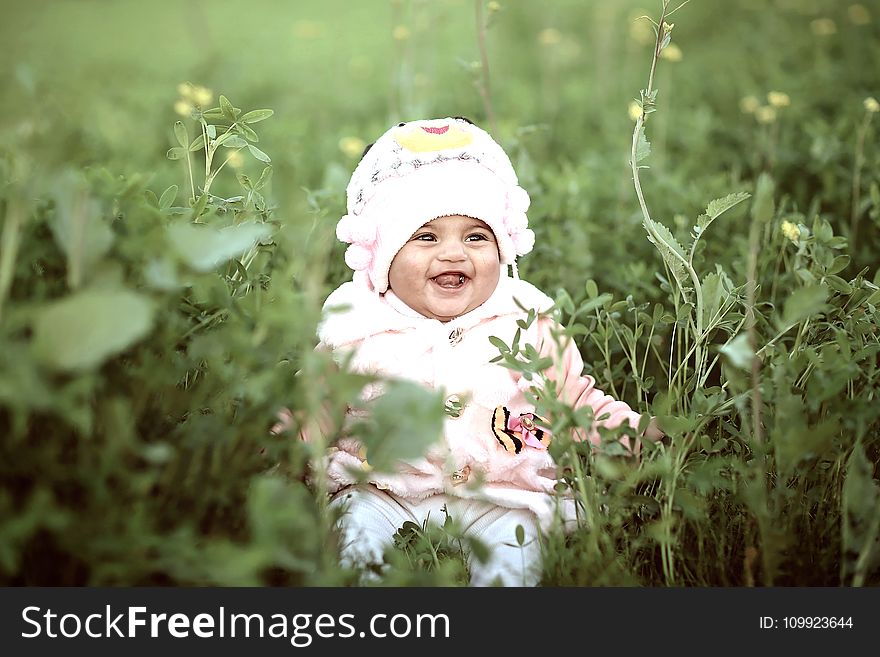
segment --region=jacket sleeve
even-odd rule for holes
[[[561,329],[551,318],[540,318],[538,326],[538,342],[536,346],[542,358],[549,357],[553,362],[544,373],[549,380],[556,382],[560,399],[575,409],[590,406],[593,410],[595,420],[593,428],[588,432],[578,429],[575,433],[576,439],[589,441],[596,445],[600,444],[601,438],[595,425],[611,428],[627,423],[634,429],[638,428],[640,417],[627,403],[617,400],[595,387],[595,379],[591,376],[583,374],[583,361],[574,341],[568,336],[560,334],[558,338],[553,337],[553,328]],[[625,436],[622,441],[628,450],[632,451],[628,440]]]

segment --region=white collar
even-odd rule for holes
[[[376,294],[364,284],[353,281],[344,284],[331,293],[324,304],[324,318],[318,328],[318,336],[322,343],[335,348],[387,331],[402,331],[424,327],[448,327],[468,329],[487,319],[499,316],[523,313],[515,301],[517,300],[526,308],[533,308],[541,313],[553,305],[552,299],[526,281],[505,276],[500,277],[496,290],[482,305],[447,323],[426,317],[409,307],[390,290],[381,296]]]

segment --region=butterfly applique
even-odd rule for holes
[[[537,426],[539,423],[546,426],[548,424],[546,420],[532,413],[524,413],[517,416],[512,416],[509,410],[504,406],[500,406],[495,409],[492,418],[492,430],[497,440],[506,451],[519,454],[525,445],[542,450],[546,450],[550,443],[550,432]]]

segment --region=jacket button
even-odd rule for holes
[[[464,466],[464,467],[452,473],[450,477],[453,486],[457,486],[467,482],[468,481],[471,469],[470,466]]]
[[[445,410],[446,414],[453,418],[457,418],[460,417],[463,409],[463,404],[460,397],[456,394],[452,394],[445,399]]]

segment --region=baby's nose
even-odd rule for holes
[[[457,240],[444,240],[441,244],[441,248],[438,257],[443,260],[463,260],[466,256],[465,250],[463,244]]]

